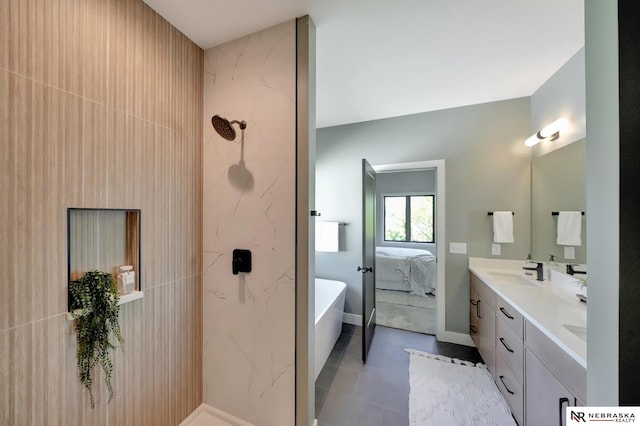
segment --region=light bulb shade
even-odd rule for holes
[[[548,138],[558,133],[566,128],[568,124],[568,120],[565,118],[561,118],[557,120],[546,126],[540,130],[539,135],[544,139]]]
[[[536,133],[525,140],[525,142],[524,142],[526,146],[531,147],[535,145],[541,141],[538,137]]]
[[[548,140],[552,141],[558,138],[561,131],[565,130],[568,126],[569,120],[565,118],[561,118],[556,120],[525,140],[525,146],[531,147],[543,140]]]

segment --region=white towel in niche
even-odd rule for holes
[[[493,214],[494,243],[514,243],[513,226],[513,212],[509,211],[495,211]]]
[[[582,211],[561,211],[558,216],[557,231],[557,244],[565,246],[581,246]]]

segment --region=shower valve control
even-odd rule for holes
[[[251,272],[252,266],[252,258],[250,250],[240,249],[234,249],[232,257],[232,271],[234,275],[238,275],[239,272],[247,273]]]

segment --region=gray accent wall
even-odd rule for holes
[[[587,235],[586,228],[587,217],[583,216],[581,232],[582,245],[575,247],[575,259],[568,259],[564,257],[564,246],[557,245],[557,236],[558,216],[552,216],[552,212],[567,211],[586,211],[586,144],[584,138],[545,155],[533,158],[532,163],[532,255],[533,259],[547,261],[552,253],[558,262],[586,264]]]
[[[530,100],[526,97],[515,99],[340,126],[318,129],[316,164],[316,205],[324,220],[345,222],[344,251],[336,253],[316,253],[316,276],[347,282],[346,312],[361,314],[361,273],[356,270],[362,260],[361,161],[364,157],[373,165],[445,159],[446,165],[446,234],[443,243],[456,242],[467,243],[468,255],[446,254],[446,331],[468,334],[468,305],[469,289],[468,256],[491,257],[492,223],[488,210],[515,210],[514,223],[515,244],[502,244],[502,258],[517,259],[527,257],[530,245],[530,167],[531,151],[522,144],[530,132]]]

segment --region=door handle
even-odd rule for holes
[[[562,398],[559,398],[559,426],[563,426],[563,411],[562,413],[563,405],[566,403],[568,407],[569,401],[569,399],[565,397]]]
[[[362,267],[358,266],[357,271],[361,271],[363,274],[368,272],[372,272],[373,270],[373,268],[371,267]]]

